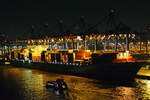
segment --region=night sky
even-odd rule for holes
[[[0,3],[0,30],[1,32],[5,32],[9,35],[9,39],[15,39],[15,38],[23,36],[24,33],[28,33],[30,30],[31,25],[32,25],[36,26],[34,27],[40,30],[42,25],[44,24],[48,24],[50,30],[53,30],[53,27],[56,26],[56,18],[59,17],[63,17],[64,21],[64,25],[69,26],[79,21],[79,17],[81,16],[85,16],[85,18],[90,25],[95,24],[99,21],[105,16],[108,15],[110,9],[114,9],[119,17],[125,24],[129,25],[132,29],[140,31],[145,29],[144,28],[148,25],[150,25],[150,1],[148,0],[1,0]]]

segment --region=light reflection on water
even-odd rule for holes
[[[150,80],[145,80],[139,79],[135,81],[139,84],[137,84],[138,91],[139,89],[139,93],[141,97],[142,98],[144,99],[142,100],[150,100]]]
[[[123,86],[111,84],[111,83],[107,84],[103,82],[98,81],[91,79],[67,75],[63,75],[55,74],[37,70],[23,68],[11,67],[1,67],[0,70],[0,82],[1,80],[0,87],[1,97],[5,100],[10,100],[10,98],[14,100],[65,100],[146,100],[150,99],[150,80],[146,80],[138,79],[135,80],[135,85],[127,87],[128,86]],[[52,81],[57,79],[58,78],[64,78],[65,82],[68,84],[69,90],[64,92],[64,94],[59,96],[56,95],[55,92],[49,90],[45,88],[45,85],[47,81]]]

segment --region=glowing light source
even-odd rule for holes
[[[116,60],[120,62],[132,62],[136,60],[130,55],[129,51],[125,51],[127,52],[118,53],[116,56]]]
[[[81,40],[83,39],[79,36],[77,36],[77,40]]]
[[[130,57],[129,51],[125,51],[127,52],[124,52],[117,54],[117,59],[128,59],[133,57],[131,55]]]
[[[54,39],[50,40],[53,42],[54,42]]]

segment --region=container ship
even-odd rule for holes
[[[145,44],[138,41],[135,47],[135,41],[139,40],[138,34],[132,33],[130,27],[122,23],[113,22],[115,18],[115,14],[114,10],[111,10],[109,15],[102,21],[106,21],[106,28],[105,32],[98,32],[97,27],[101,22],[90,28],[86,28],[85,25],[84,17],[81,18],[82,28],[74,28],[78,31],[70,32],[71,31],[62,32],[62,19],[58,20],[60,28],[60,32],[54,33],[47,35],[43,35],[45,31],[41,34],[36,34],[32,26],[32,31],[29,38],[25,39],[16,40],[8,41],[8,46],[6,45],[3,46],[0,52],[1,57],[0,58],[0,62],[2,63],[6,61],[6,59],[9,60],[11,65],[22,67],[35,68],[57,73],[73,75],[81,76],[98,79],[102,80],[121,81],[127,81],[134,80],[134,78],[139,69],[143,66],[144,62],[138,62],[130,55],[129,50],[130,48],[130,52],[136,52],[139,48],[141,51],[141,46]],[[79,30],[76,29],[81,29]]]
[[[135,60],[130,54],[129,51],[116,53],[93,52],[89,50],[81,49],[77,50],[69,49],[70,50],[64,49],[51,49],[44,47],[46,46],[39,45],[35,46],[28,45],[25,50],[25,48],[14,49],[9,52],[9,56],[8,57],[10,60],[10,64],[14,66],[32,68],[44,70],[55,73],[72,75],[79,76],[96,79],[99,80],[118,81],[127,81],[125,82],[133,81],[137,73],[144,63],[142,62],[136,62],[136,58]]]

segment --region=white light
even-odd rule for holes
[[[77,36],[77,40],[81,40],[83,39],[79,36]]]
[[[80,64],[76,63],[76,67],[77,66]]]
[[[150,81],[146,82],[149,84],[150,84]]]
[[[31,63],[30,59],[28,62],[29,63]]]

